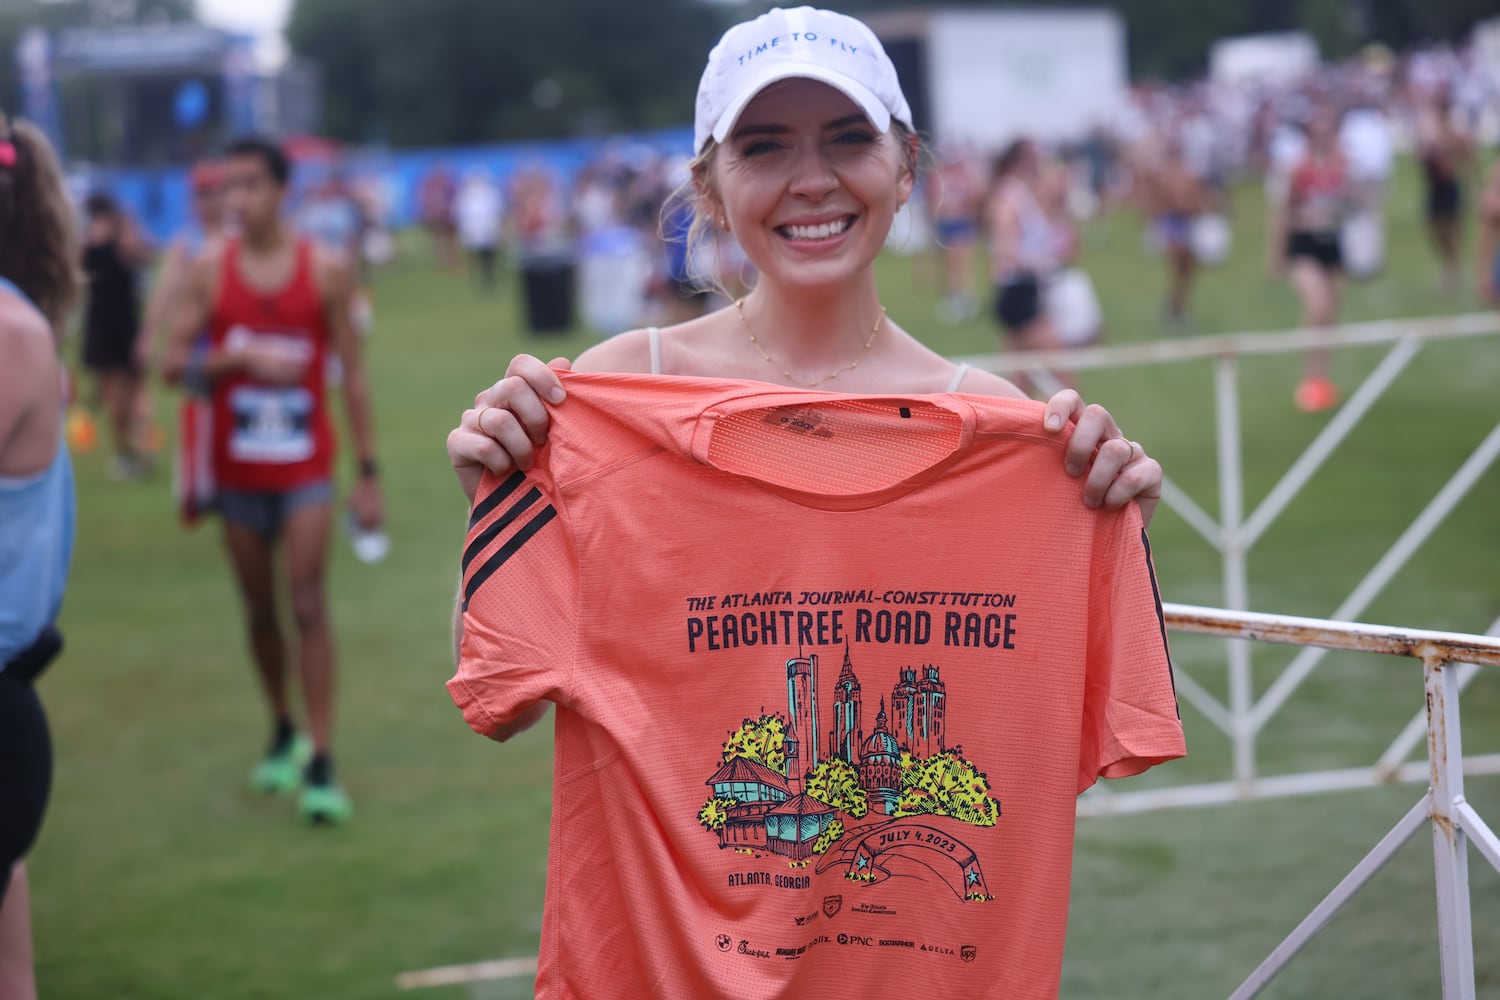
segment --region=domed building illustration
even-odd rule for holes
[[[861,787],[866,791],[871,812],[889,815],[895,812],[901,789],[900,747],[888,728],[884,700],[882,696],[875,730],[861,749],[857,770]]]
[[[897,817],[903,789],[902,757],[908,755],[908,767],[921,768],[934,757],[951,750],[946,729],[947,692],[937,664],[899,666],[889,699],[881,695],[874,729],[867,735],[863,727],[862,686],[852,663],[850,646],[846,643],[839,676],[819,709],[819,658],[816,652],[784,660],[787,708],[778,745],[783,757],[773,769],[750,746],[737,753],[728,748],[706,783],[713,792],[698,821],[717,834],[720,847],[755,852],[764,850],[799,861],[805,860],[836,818],[847,828],[864,817]],[[843,804],[854,783],[864,792],[869,811],[846,815],[846,805],[827,804],[807,792],[815,778],[820,783],[815,795],[834,796]],[[844,761],[848,769],[828,769],[829,761]],[[929,805],[921,812],[952,815]],[[831,714],[826,698],[832,693]]]
[[[862,727],[862,687],[853,667],[849,647],[846,643],[842,667],[833,692],[833,723],[826,745],[830,754],[854,766],[868,795],[872,812],[893,815],[901,792],[900,754],[906,750],[919,760],[947,750],[946,727],[946,688],[937,665],[926,664],[919,670],[911,665],[901,668],[891,693],[890,718],[883,696],[874,732],[867,738]]]

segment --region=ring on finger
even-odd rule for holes
[[[496,408],[488,405],[481,408],[476,416],[476,427],[483,433],[489,434],[483,425],[483,418],[487,411]]]

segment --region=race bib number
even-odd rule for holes
[[[311,425],[314,402],[313,394],[305,387],[280,387],[240,386],[230,391],[229,406],[233,422],[228,449],[231,459],[241,462],[268,464],[287,464],[306,460],[313,456],[315,448]]]
[[[313,393],[304,386],[272,386],[247,384],[235,387],[229,394],[231,424],[228,452],[233,461],[263,464],[290,464],[311,458],[316,448],[312,432]],[[229,329],[225,346],[232,350],[255,349],[298,364],[309,364],[313,356],[313,346],[306,337],[293,333],[249,329],[242,325]]]

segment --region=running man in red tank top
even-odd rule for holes
[[[343,362],[343,392],[359,473],[350,503],[355,518],[367,530],[383,522],[368,385],[348,309],[353,273],[344,257],[298,236],[281,215],[290,169],[280,148],[261,139],[242,139],[230,145],[223,164],[228,207],[242,235],[209,248],[193,265],[165,365],[169,379],[198,375],[211,383],[213,404],[213,465],[227,545],[247,616],[251,650],[274,720],[270,749],[251,774],[252,787],[265,793],[303,790],[298,812],[316,822],[341,822],[351,815],[349,799],[332,777],[333,645],[323,586],[330,537],[334,440],[326,399],[326,368],[331,350]],[[304,736],[293,727],[287,692],[284,643],[274,604],[273,554],[284,536],[308,734]],[[206,325],[210,331],[210,351],[194,361],[191,341]]]

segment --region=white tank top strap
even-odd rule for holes
[[[658,327],[652,326],[647,329],[648,337],[651,375],[662,375],[660,331]]]
[[[955,370],[945,390],[943,391],[950,393],[957,391],[965,376],[972,366],[966,362],[961,362]]]

